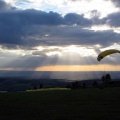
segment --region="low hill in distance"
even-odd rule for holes
[[[97,79],[87,80],[74,80],[58,79],[53,79],[45,78],[35,79],[20,77],[0,77],[0,89],[1,93],[3,91],[10,92],[23,91],[35,89],[46,88],[63,87],[61,88],[66,87],[71,87],[71,85],[74,85],[72,84],[77,82],[81,87],[84,84],[88,87],[92,86],[95,81],[97,81],[98,84],[101,84],[102,82],[102,81]],[[120,85],[120,81],[117,79],[112,81],[115,83],[115,81],[118,81]],[[118,86],[118,83],[114,84],[116,85],[117,84]]]

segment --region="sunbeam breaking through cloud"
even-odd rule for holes
[[[36,70],[65,71],[83,71],[88,71],[92,69],[94,71],[98,71],[102,69],[98,67],[97,68],[94,66],[99,66],[105,64],[111,70],[115,71],[115,70],[119,71],[120,69],[119,55],[113,55],[106,58],[106,60],[100,63],[96,60],[98,54],[102,51],[111,48],[120,50],[120,25],[119,21],[120,17],[120,8],[119,1],[107,0],[95,1],[97,0],[88,0],[84,1],[74,0],[62,0],[58,1],[54,0],[2,0],[0,3],[0,64],[0,70]]]

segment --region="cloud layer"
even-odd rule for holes
[[[87,45],[92,44],[99,44],[103,46],[107,44],[113,44],[113,42],[119,43],[119,34],[111,30],[101,31],[96,31],[88,29],[83,29],[85,28],[89,28],[94,25],[108,25],[111,27],[119,27],[120,25],[119,21],[120,17],[120,12],[108,15],[108,17],[101,19],[100,19],[96,17],[96,21],[92,19],[94,18],[88,19],[83,17],[85,16],[74,13],[70,13],[63,16],[62,16],[58,13],[50,12],[48,13],[46,12],[33,9],[29,9],[31,10],[18,10],[2,12],[0,14],[0,43],[4,45],[5,44],[12,44],[24,46],[25,45],[31,46],[31,45],[35,46],[36,44],[49,45],[53,44],[55,45],[59,40],[60,45],[65,44],[63,43],[64,41],[66,45],[71,44],[83,44]],[[8,6],[5,3],[4,6]],[[105,41],[105,43],[102,42]],[[7,7],[2,7],[5,8]]]
[[[67,62],[67,59],[60,58],[57,53],[52,56],[47,57],[46,53],[54,52],[55,51],[59,52],[63,51],[58,47],[65,47],[70,45],[83,46],[88,47],[88,51],[90,46],[96,53],[100,52],[100,49],[116,44],[120,44],[120,32],[116,32],[112,29],[119,29],[120,27],[120,11],[114,12],[103,18],[100,18],[99,13],[99,11],[95,10],[91,11],[91,16],[90,18],[86,18],[84,14],[70,13],[65,14],[64,16],[59,13],[53,11],[47,12],[39,10],[33,9],[28,9],[22,10],[18,9],[3,1],[0,1],[0,40],[1,50],[0,54],[7,58],[9,53],[3,52],[3,50],[23,50],[25,53],[24,57],[20,51],[20,55],[17,55],[17,58],[11,59],[11,61],[9,61],[9,65],[7,64],[2,65],[5,67],[30,67],[34,68],[41,65],[62,64],[90,64],[90,62],[84,62],[84,59],[89,59],[86,57],[79,56],[80,59],[81,57],[81,61],[78,60],[72,61]],[[95,26],[105,26],[103,25],[109,26],[109,30],[93,30],[92,27]],[[94,56],[88,56],[90,60],[91,58],[92,64],[97,64],[96,60]],[[119,0],[113,1],[111,0],[117,8],[118,7],[120,3]],[[40,46],[44,47],[48,49],[40,50],[36,48]],[[50,46],[57,46],[57,49],[49,49]],[[19,64],[15,63],[16,60],[17,60]],[[26,64],[28,60],[29,60],[29,64]],[[10,52],[11,56],[13,56],[12,52],[11,54]],[[46,60],[49,60],[45,62],[42,62]],[[33,65],[33,61],[37,61],[34,63]],[[95,47],[95,46],[99,46],[100,47]],[[74,57],[78,55],[76,53],[76,55]],[[15,64],[13,65],[14,62]]]

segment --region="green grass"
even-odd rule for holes
[[[94,88],[83,89],[75,90],[66,89],[62,90],[57,89],[57,90],[53,89],[49,90],[44,90],[31,92],[27,92],[7,93],[0,93],[0,120],[120,120],[120,89],[119,87],[117,88],[106,88],[102,89]]]
[[[43,89],[30,90],[26,90],[26,92],[31,92],[44,91],[55,91],[59,90],[57,91],[64,90],[71,90],[71,88],[41,88]]]

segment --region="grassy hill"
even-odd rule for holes
[[[96,88],[78,89],[74,90],[68,89],[42,89],[38,91],[17,92],[5,93],[0,93],[0,120],[110,120],[120,120],[120,87],[115,87],[117,88],[106,88],[102,89]]]

